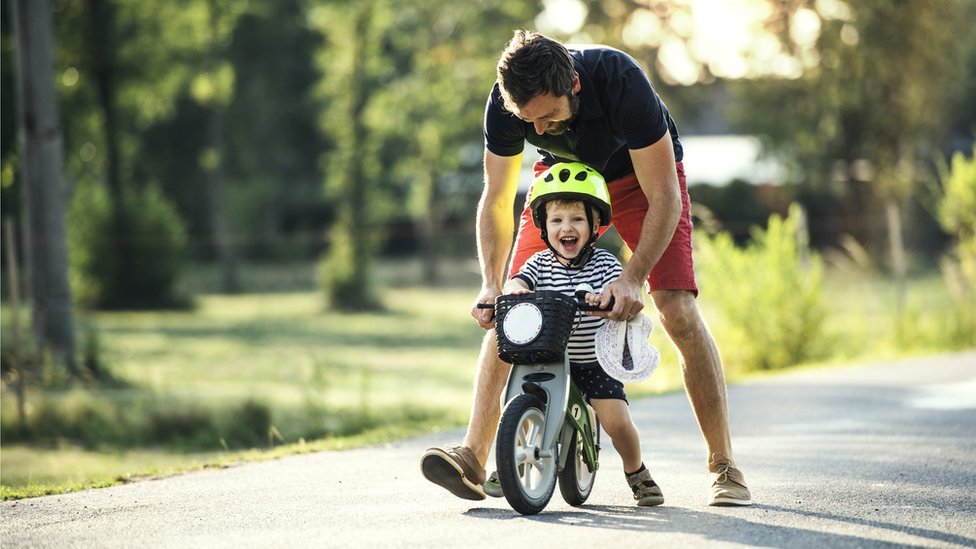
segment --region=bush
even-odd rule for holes
[[[115,218],[111,201],[103,185],[83,184],[76,189],[69,210],[69,229],[68,233],[73,294],[81,304],[100,309],[145,309],[184,306],[187,299],[178,295],[177,284],[186,264],[186,230],[174,207],[155,186],[125,189],[120,217]]]
[[[976,344],[976,146],[968,159],[960,152],[953,156],[949,171],[943,174],[943,186],[938,205],[937,217],[942,228],[955,239],[954,252],[941,261],[942,270],[949,290],[954,299],[954,308],[947,317],[946,325],[941,332],[948,335],[946,343],[957,348]]]
[[[799,225],[802,210],[794,203],[786,220],[777,215],[770,216],[767,230],[753,229],[751,242],[744,248],[737,248],[731,236],[725,232],[712,236],[697,234],[697,264],[704,298],[716,305],[735,336],[734,345],[723,341],[723,354],[727,361],[746,370],[782,368],[818,357],[822,349],[822,328],[826,312],[821,299],[824,266],[818,255],[807,253]]]
[[[247,400],[232,410],[222,431],[222,438],[229,447],[241,447],[245,448],[260,447],[268,443],[272,427],[271,416],[271,411],[267,405],[251,400]]]

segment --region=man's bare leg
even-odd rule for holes
[[[659,314],[662,325],[679,352],[685,388],[707,446],[709,459],[716,453],[732,458],[732,452],[730,439],[726,388],[723,368],[717,347],[701,315],[693,294],[687,291],[661,290],[651,293]]]
[[[654,291],[652,295],[662,323],[670,338],[679,351],[685,387],[708,450],[707,462],[712,484],[708,501],[709,505],[748,505],[752,503],[751,494],[740,471],[736,468],[733,461],[729,427],[727,393],[722,364],[716,345],[702,317],[692,293],[687,291]]]
[[[500,398],[505,386],[511,366],[498,359],[495,340],[495,330],[489,330],[485,335],[476,371],[473,400],[468,430],[462,445],[428,449],[421,458],[421,470],[425,478],[464,499],[477,500],[486,498],[483,488],[486,478],[485,467],[500,416]]]
[[[468,428],[463,444],[473,452],[482,466],[486,464],[497,429],[501,411],[501,394],[506,385],[511,368],[511,365],[500,360],[497,353],[495,330],[489,330],[484,337],[475,378],[474,395]]]

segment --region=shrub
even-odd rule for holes
[[[101,309],[142,308],[157,308],[184,305],[186,300],[178,295],[177,284],[185,266],[186,250],[186,230],[174,207],[155,186],[125,189],[119,218],[113,216],[113,206],[104,185],[82,184],[76,189],[69,209],[68,232],[73,293],[81,304]]]
[[[716,305],[735,337],[733,342],[723,342],[723,354],[728,362],[740,362],[743,369],[773,369],[785,367],[818,357],[822,347],[822,327],[826,312],[821,299],[824,266],[818,255],[807,254],[799,224],[803,212],[794,203],[786,220],[777,215],[770,216],[767,230],[753,229],[751,242],[744,248],[738,248],[726,231],[713,236],[697,233],[697,264],[704,298]]]
[[[271,411],[267,405],[251,400],[246,400],[237,407],[233,409],[227,418],[227,422],[222,431],[222,438],[229,447],[260,447],[267,444],[272,427],[271,418]]]
[[[954,252],[940,262],[950,292],[954,299],[954,307],[947,318],[941,333],[946,334],[946,344],[961,347],[976,344],[976,146],[971,156],[968,160],[962,153],[954,154],[949,171],[943,174],[943,187],[939,197],[937,216],[941,227],[955,238]]]
[[[168,402],[164,399],[153,404],[152,408],[148,410],[148,423],[144,433],[134,432],[129,435],[135,440],[143,439],[151,444],[161,444],[180,445],[190,448],[205,448],[216,445],[219,438],[216,432],[212,411],[202,406],[187,403]]]

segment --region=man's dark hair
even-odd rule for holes
[[[497,75],[503,100],[506,108],[521,107],[537,96],[551,93],[558,98],[570,93],[576,74],[571,56],[566,48],[558,42],[538,33],[524,30],[517,30],[500,57],[497,67]]]

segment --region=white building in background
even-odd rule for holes
[[[771,158],[760,158],[761,146],[759,139],[753,136],[743,135],[692,135],[680,137],[684,152],[685,173],[689,185],[704,184],[724,186],[737,178],[755,184],[781,184],[786,178],[786,170],[781,163]]]
[[[780,184],[785,181],[786,171],[782,163],[770,158],[760,158],[761,144],[757,137],[745,135],[682,135],[680,139],[684,152],[684,164],[688,185],[705,184],[716,186],[724,186],[737,179],[743,180],[754,184]],[[526,193],[534,179],[532,167],[539,157],[532,145],[526,143],[518,191]]]

